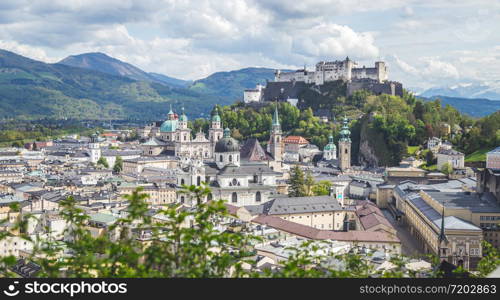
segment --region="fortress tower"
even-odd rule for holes
[[[344,171],[351,168],[351,145],[350,132],[347,118],[345,117],[344,117],[342,130],[340,132],[341,137],[339,141],[339,166],[342,171]]]

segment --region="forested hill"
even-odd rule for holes
[[[48,64],[27,58],[5,50],[0,50],[0,119],[35,119],[48,117],[58,119],[74,118],[79,119],[130,119],[153,120],[164,119],[170,103],[177,109],[185,105],[189,117],[205,116],[216,103],[226,105],[242,98],[244,88],[253,88],[258,83],[263,83],[273,75],[273,69],[251,68],[236,71],[216,73],[190,86],[179,87],[188,83],[159,74],[146,73],[130,65],[99,54],[91,55],[92,58],[72,57],[64,60],[64,64]],[[103,60],[107,62],[108,66],[103,66]],[[72,64],[80,67],[66,65]]]
[[[170,103],[178,110],[185,105],[189,118],[205,117],[215,104],[228,105],[242,99],[244,89],[253,88],[258,84],[265,84],[266,80],[273,80],[275,70],[268,68],[247,68],[234,71],[218,72],[192,83],[160,74],[146,72],[125,62],[120,61],[101,53],[94,53],[71,56],[56,64],[48,64],[30,59],[8,51],[0,50],[0,120],[49,118],[58,119],[120,119],[157,120],[164,119]],[[312,87],[301,94],[301,110],[311,106],[315,111],[319,109],[338,110],[339,104],[353,105],[349,101],[358,102],[358,98],[345,98],[345,85],[333,81],[320,88]],[[442,103],[452,105],[462,112],[474,116],[484,116],[500,109],[500,101],[491,101],[484,99],[467,99],[442,97]]]
[[[423,101],[407,93],[402,97],[383,95],[377,96],[361,91],[350,97],[342,98],[331,106],[335,116],[346,116],[350,119],[353,163],[357,165],[374,166],[397,166],[402,158],[408,156],[408,146],[421,147],[429,137],[438,136],[449,140],[467,155],[481,149],[490,149],[500,145],[500,111],[479,119],[475,119],[461,113],[449,105],[442,106],[440,101]],[[311,108],[299,109],[287,103],[279,103],[280,120],[285,135],[301,135],[322,149],[327,143],[329,134],[333,134],[335,142],[338,142],[341,122],[335,120],[325,123],[315,116]],[[268,142],[274,104],[257,108],[244,106],[240,103],[219,108],[224,126],[231,128],[233,137],[242,140],[253,137],[264,143]],[[199,119],[192,123],[195,133],[200,128],[206,130],[208,126],[208,121]],[[442,130],[445,123],[452,127],[452,134],[448,135]]]
[[[195,92],[184,89],[171,87],[156,83],[133,80],[127,77],[110,75],[102,72],[58,64],[48,64],[30,59],[11,52],[0,50],[0,119],[10,118],[21,119],[34,119],[44,117],[49,117],[59,119],[71,118],[82,119],[148,119],[163,118],[168,111],[168,102],[175,102],[181,103],[192,108],[191,113],[200,115],[210,109],[216,100],[206,98],[200,102],[201,96]]]

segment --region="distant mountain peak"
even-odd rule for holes
[[[500,100],[500,85],[496,82],[487,83],[485,82],[463,82],[452,85],[446,86],[436,87],[430,88],[418,94],[424,97],[445,96],[449,97],[470,98],[480,98],[492,100]]]
[[[135,66],[110,56],[107,54],[100,52],[91,52],[89,53],[85,53],[69,56],[59,62],[61,64],[82,68],[89,69],[117,76],[123,76],[134,80],[160,83],[165,85],[181,87],[187,85],[185,81],[160,74],[148,73]]]

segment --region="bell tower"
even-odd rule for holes
[[[342,171],[344,171],[351,168],[351,145],[350,132],[347,118],[345,117],[344,116],[342,129],[340,132],[341,137],[339,141],[339,166]]]
[[[101,155],[101,151],[100,146],[98,140],[98,132],[97,132],[93,134],[92,133],[90,140],[89,147],[90,157],[90,161],[95,164],[100,159]]]
[[[281,126],[279,120],[277,103],[276,105],[272,121],[271,132],[269,144],[269,150],[273,157],[276,162],[282,162],[283,149],[282,136]]]
[[[211,118],[211,124],[209,130],[209,139],[211,146],[211,150],[213,154],[215,151],[215,144],[222,138],[224,133],[223,132],[220,115],[219,115],[217,106],[216,105],[213,116]]]

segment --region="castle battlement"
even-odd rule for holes
[[[376,61],[374,67],[359,67],[357,63],[346,57],[346,59],[341,61],[322,61],[317,63],[315,67],[315,71],[309,71],[304,68],[293,72],[282,72],[278,70],[275,73],[275,82],[287,82],[294,81],[298,82],[313,83],[317,85],[321,85],[327,82],[339,80],[350,81],[354,80],[367,79],[378,81],[380,84],[388,80],[388,73],[386,64],[382,61]]]

